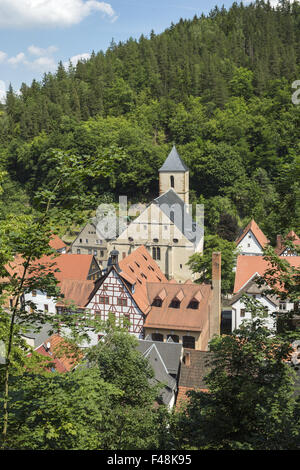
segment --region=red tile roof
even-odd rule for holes
[[[135,283],[135,290],[133,294],[133,298],[143,313],[147,313],[150,308],[147,292],[147,285],[149,282],[155,284],[166,283],[168,282],[165,276],[144,246],[140,246],[129,255],[118,263],[121,270],[120,274],[129,284]]]
[[[40,259],[32,263],[32,266],[37,269],[42,266],[50,272],[53,272],[58,281],[61,281],[65,279],[82,280],[87,280],[94,257],[93,255],[79,254],[60,254],[57,256],[44,256]],[[24,271],[24,265],[23,267],[24,259],[20,256],[16,254],[14,261],[6,265],[6,269],[10,275],[17,273],[20,277]]]
[[[294,246],[300,246],[300,239],[294,231],[290,231],[286,237],[286,238],[291,240],[292,241]],[[281,246],[276,248],[275,250],[278,255],[280,255],[286,250],[286,246],[284,244]],[[281,239],[282,241],[282,236]]]
[[[49,244],[51,248],[52,248],[55,250],[59,250],[63,248],[65,248],[68,246],[55,234],[54,233],[51,237]]]
[[[36,352],[44,356],[49,357],[54,364],[56,371],[62,373],[67,372],[73,369],[79,361],[82,356],[78,350],[76,355],[74,355],[73,350],[69,348],[68,343],[65,339],[61,337],[57,334],[54,334],[43,343],[42,345],[35,349],[35,353]],[[50,349],[48,350],[43,346],[48,344],[47,343],[50,343]]]
[[[262,231],[253,219],[249,222],[249,223],[244,229],[240,235],[236,240],[236,244],[237,246],[240,242],[246,235],[250,230],[254,235],[257,240],[260,244],[263,249],[269,242],[269,241]]]
[[[60,291],[64,298],[62,301],[57,302],[57,306],[67,306],[71,302],[75,304],[79,308],[84,308],[89,302],[92,294],[95,288],[95,281],[89,280],[83,280],[63,279],[60,283]]]
[[[239,255],[237,259],[236,273],[235,278],[234,293],[237,293],[256,273],[262,277],[267,269],[271,268],[269,262],[264,259],[263,256],[253,256]],[[289,257],[282,257],[280,258],[290,263],[290,265],[296,267],[300,267],[300,256],[291,256]]]
[[[146,318],[145,327],[152,328],[158,328],[176,330],[201,331],[205,326],[208,319],[209,307],[212,296],[212,287],[208,284],[185,284],[165,283],[159,284],[149,282],[147,286],[148,301],[151,306],[155,298],[159,297],[162,301],[162,307],[152,306],[150,311]],[[193,299],[199,301],[199,309],[188,308],[189,304]],[[173,299],[178,299],[180,302],[180,308],[169,307]],[[163,291],[164,295],[160,295]]]

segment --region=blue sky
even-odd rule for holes
[[[33,78],[40,80],[44,72],[54,72],[59,61],[67,62],[71,57],[74,64],[79,56],[88,57],[92,50],[106,50],[112,38],[117,42],[124,41],[130,37],[139,38],[141,34],[148,35],[153,28],[155,33],[160,33],[172,23],[176,23],[181,18],[192,18],[195,14],[208,13],[215,5],[229,7],[233,1],[203,0],[108,0],[104,2],[97,0],[0,0],[0,98],[3,91],[11,83],[16,91],[23,82],[30,84]]]

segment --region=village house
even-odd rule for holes
[[[271,266],[262,256],[247,256],[239,255],[237,261],[234,290],[234,295],[231,300],[232,314],[232,331],[240,326],[242,321],[251,318],[250,314],[246,309],[242,296],[244,294],[251,296],[258,300],[261,305],[265,308],[266,314],[266,324],[271,329],[276,328],[276,313],[291,311],[294,306],[292,302],[286,301],[280,301],[279,299],[264,292],[269,286],[258,286],[256,280],[262,278],[264,274]],[[299,268],[300,264],[300,256],[296,257],[290,257],[282,258],[289,262],[294,267]]]
[[[100,233],[99,228],[97,228],[97,218],[92,218],[82,229],[73,242],[70,247],[70,252],[74,254],[86,254],[94,256],[101,267],[105,267],[108,259],[108,242],[105,238],[105,236]]]
[[[263,250],[269,243],[269,241],[265,235],[253,219],[249,223],[241,232],[237,238],[235,242],[238,250],[241,255],[254,256],[259,256],[263,254]]]
[[[284,237],[283,239],[282,235],[277,235],[276,246],[275,250],[278,256],[299,256],[296,250],[294,251],[290,249],[291,248],[285,246],[284,241]],[[288,239],[292,242],[294,246],[299,248],[300,250],[300,239],[294,231],[290,231],[286,237]]]
[[[46,272],[53,272],[60,285],[62,294],[64,295],[64,285],[67,281],[71,281],[75,282],[97,280],[101,275],[101,270],[95,258],[91,255],[60,254],[55,257],[49,256],[45,256],[36,261],[32,264],[32,268],[37,272],[40,268]],[[40,290],[33,290],[28,293],[27,288],[22,296],[22,301],[26,306],[27,311],[31,310],[30,304],[33,303],[39,311],[43,311],[50,314],[56,313],[57,299],[47,293]],[[16,273],[21,277],[24,270],[24,259],[18,255],[16,255],[13,262],[10,262],[6,267],[8,278]],[[12,307],[14,299],[10,298],[8,307]],[[28,273],[28,280],[35,273]]]

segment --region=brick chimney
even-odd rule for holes
[[[282,235],[277,235],[276,242],[276,249],[277,251],[281,251],[281,250],[283,247],[283,239]]]
[[[212,299],[210,308],[209,329],[209,339],[216,335],[220,335],[221,311],[221,252],[213,252],[212,255]]]

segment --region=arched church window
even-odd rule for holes
[[[170,184],[173,189],[174,187],[174,177],[172,174],[170,177]]]

